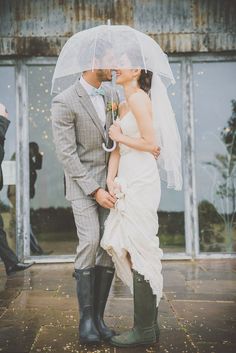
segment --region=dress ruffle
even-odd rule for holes
[[[133,269],[144,276],[145,280],[149,281],[151,287],[154,295],[156,295],[156,305],[158,305],[162,296],[163,284],[162,267],[161,260],[163,253],[159,246],[159,239],[157,236],[159,225],[157,211],[156,207],[151,207],[149,202],[152,192],[156,192],[157,181],[153,175],[150,180],[145,182],[145,190],[142,190],[141,184],[135,186],[122,177],[118,177],[114,180],[120,187],[120,191],[116,193],[117,200],[114,209],[111,209],[110,213],[105,223],[105,230],[101,241],[101,245],[108,253],[112,257],[118,277],[128,286],[133,294],[133,277],[129,262],[127,258],[127,251],[130,255]]]

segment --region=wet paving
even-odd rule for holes
[[[15,274],[7,279],[2,265],[0,265],[0,352],[9,353],[38,353],[42,352],[63,353],[67,352],[76,353],[167,353],[231,353],[236,352],[236,260],[201,260],[197,261],[163,261],[164,291],[159,310],[159,322],[161,330],[160,342],[152,346],[121,349],[112,347],[107,343],[102,343],[98,346],[83,346],[79,344],[78,335],[78,320],[77,299],[75,293],[75,283],[72,277],[73,264],[57,264],[35,265],[25,272]],[[119,333],[125,331],[132,326],[133,309],[132,298],[129,291],[119,280],[115,278],[106,309],[106,322]]]

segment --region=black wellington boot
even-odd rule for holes
[[[35,262],[31,262],[26,264],[18,262],[18,263],[12,266],[10,266],[6,267],[6,272],[9,277],[11,275],[14,274],[19,271],[23,271],[31,267],[34,263]]]
[[[115,335],[115,331],[111,330],[104,322],[104,317],[103,319],[106,304],[114,274],[115,270],[112,267],[95,266],[95,293],[94,297],[95,303],[95,323],[98,330],[103,340],[108,340]]]
[[[77,294],[79,306],[80,319],[79,330],[79,336],[81,344],[94,344],[100,342],[100,335],[95,325],[94,320],[94,295],[95,273],[95,268],[91,268],[87,269],[81,270],[76,269],[73,275],[76,279],[77,283]]]
[[[158,343],[159,342],[160,332],[160,330],[158,322],[158,307],[156,307],[156,310],[154,323],[154,327],[156,335],[156,339]]]

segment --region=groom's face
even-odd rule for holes
[[[97,69],[96,72],[97,78],[99,82],[107,81],[111,81],[112,77],[111,70],[109,69]]]

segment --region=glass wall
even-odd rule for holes
[[[15,82],[15,71],[14,66],[0,66],[0,103],[4,104],[8,111],[8,119],[11,121],[5,137],[5,156],[2,165],[4,186],[0,193],[0,213],[3,219],[4,229],[6,233],[9,246],[15,251],[16,249],[16,219],[15,196],[15,176],[16,166],[13,160],[15,155],[16,147],[16,105]]]
[[[204,63],[194,63],[193,68],[194,98],[195,135],[196,147],[196,178],[199,224],[200,250],[203,252],[224,252],[231,253],[236,251],[236,222],[235,211],[236,201],[236,62],[206,62]]]
[[[235,214],[236,196],[236,61],[227,61],[215,57],[210,61],[196,57],[192,58],[192,63],[184,58],[178,58],[170,64],[176,79],[176,85],[169,88],[169,94],[176,117],[182,141],[182,159],[184,163],[184,149],[183,142],[184,134],[192,132],[183,131],[183,104],[187,104],[182,99],[183,93],[191,98],[189,92],[183,92],[183,87],[187,87],[185,80],[190,80],[193,86],[193,98],[195,172],[198,212],[200,247],[201,254],[210,252],[221,253],[236,253],[236,218]],[[52,137],[50,114],[51,99],[50,90],[51,80],[54,68],[54,62],[45,60],[43,66],[36,59],[27,66],[28,94],[29,139],[30,203],[30,218],[31,230],[30,241],[31,255],[74,255],[78,242],[71,207],[64,197],[64,180],[63,169],[57,158]],[[15,159],[16,145],[16,110],[15,71],[14,66],[1,64],[0,69],[0,101],[7,106],[11,123],[6,135],[5,148],[5,157],[3,165],[4,177],[4,187],[0,195],[0,209],[10,246],[15,250],[16,242],[16,211],[15,207],[16,193],[15,177],[16,167]],[[193,217],[185,215],[184,194],[184,188],[180,193],[166,188],[166,184],[162,182],[162,192],[159,210],[159,235],[161,247],[166,255],[170,253],[176,254],[185,252],[185,231],[187,240],[189,236],[185,229],[185,217]],[[182,77],[182,62],[190,70],[193,66],[193,74]],[[193,235],[197,240],[198,235],[195,231]]]
[[[52,136],[50,113],[51,102],[52,98],[50,94],[51,82],[54,66],[46,65],[48,66],[28,66],[28,87],[29,113],[29,155],[30,177],[30,218],[31,228],[30,241],[31,255],[44,255],[75,254],[76,248],[78,242],[70,203],[65,200],[64,193],[64,177],[62,167],[57,158]]]
[[[31,230],[31,255],[39,255],[38,251],[47,254],[52,252],[53,255],[62,254],[74,254],[77,242],[73,219],[70,204],[64,199],[63,176],[62,168],[57,160],[55,149],[52,139],[50,115],[51,96],[50,95],[50,87],[54,66],[28,66],[28,80],[30,143],[30,208]],[[185,252],[184,204],[184,195],[183,191],[179,192],[167,190],[166,186],[163,182],[162,189],[162,194],[159,212],[159,224],[160,222],[159,234],[161,246],[165,252]],[[176,85],[170,89],[169,94],[175,113],[180,132],[182,137],[182,126],[181,63],[173,63],[172,67],[176,80]]]
[[[158,213],[159,219],[159,231],[160,245],[164,252],[185,252],[185,235],[184,212],[184,190],[178,191],[167,189],[166,185],[163,181],[161,187],[162,192],[160,205]],[[172,63],[171,66],[176,81],[175,85],[170,87],[168,92],[176,117],[181,139],[183,142],[182,102],[182,86],[181,67],[181,63]],[[182,156],[183,156],[183,144],[182,142]],[[182,164],[184,159],[182,158]]]

